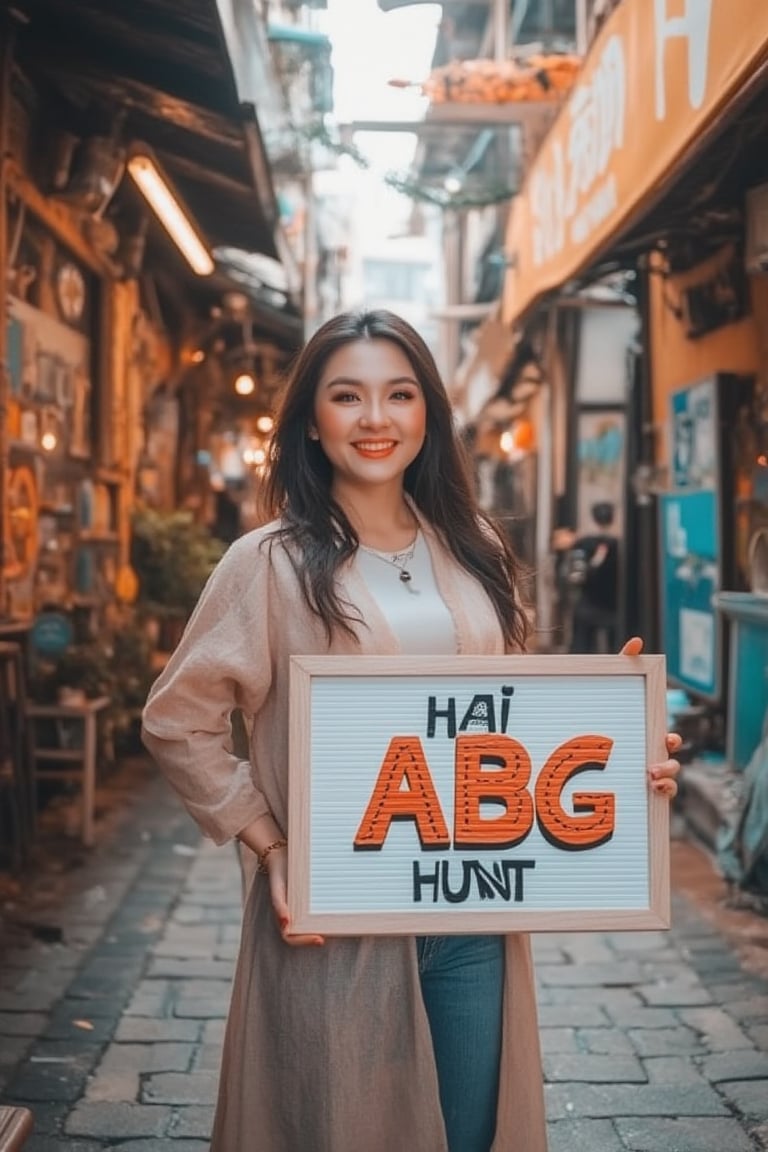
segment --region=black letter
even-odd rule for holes
[[[492,733],[496,733],[494,703],[493,696],[476,694],[470,703],[460,725],[460,730],[465,731],[471,727],[477,730],[484,730]]]
[[[420,872],[419,861],[415,860],[413,863],[413,898],[414,902],[421,902],[421,887],[423,884],[432,885],[433,895],[432,902],[436,904],[438,896],[438,877],[439,861],[436,865],[435,870],[430,876],[426,874],[422,877]]]
[[[510,698],[514,693],[514,686],[502,686],[501,690],[502,698],[501,729],[502,733],[506,733],[508,721],[510,704]]]
[[[449,868],[449,861],[445,859],[442,863],[442,888],[443,894],[446,900],[451,903],[460,903],[465,901],[468,897],[470,889],[471,875],[471,862],[464,861],[462,864],[463,874],[463,879],[461,888],[457,893],[453,893],[450,888],[448,880]]]
[[[449,739],[454,739],[456,735],[456,719],[455,698],[449,698],[448,702],[448,706],[446,710],[438,710],[436,704],[436,697],[430,696],[428,699],[428,712],[427,737],[431,738],[435,736],[436,726],[436,718],[443,717],[447,719],[447,735]]]

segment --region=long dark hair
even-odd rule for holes
[[[479,509],[474,495],[467,458],[455,431],[450,404],[431,351],[414,328],[400,317],[384,309],[337,315],[316,330],[299,354],[289,375],[273,434],[264,490],[265,510],[270,517],[281,516],[280,538],[286,543],[309,604],[325,623],[329,640],[335,626],[354,634],[355,613],[339,596],[335,578],[338,568],[355,553],[360,540],[344,512],[331,495],[332,468],[319,443],[308,436],[313,421],[316,390],[329,356],[346,344],[364,339],[385,339],[397,345],[408,358],[425,398],[427,432],[423,446],[404,474],[404,488],[463,569],[478,579],[494,605],[507,645],[523,649],[529,629],[517,592],[521,568],[502,530]]]

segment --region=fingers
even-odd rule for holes
[[[280,915],[278,920],[281,937],[285,943],[293,947],[297,947],[315,945],[315,946],[322,945],[326,942],[322,936],[310,934],[292,934],[290,931],[290,921],[286,909],[284,914]]]
[[[670,800],[675,798],[678,792],[678,786],[676,780],[669,778],[663,778],[652,782],[652,791],[656,794]]]
[[[292,947],[311,946],[322,946],[325,942],[325,938],[319,935],[291,934],[286,931],[281,931],[282,938],[285,943]]]
[[[654,765],[649,768],[649,778],[651,791],[668,799],[674,798],[678,792],[678,785],[676,777],[680,770],[680,763],[675,759],[671,758],[663,763]]]
[[[665,738],[667,751],[672,755],[682,747],[683,739],[681,735],[674,733],[668,733]]]
[[[619,654],[631,656],[639,655],[642,651],[643,647],[643,640],[639,637],[632,637],[622,647]]]
[[[292,947],[296,947],[313,945],[317,946],[325,943],[324,937],[313,934],[293,934],[290,930],[290,921],[287,903],[280,895],[273,892],[273,907],[281,936],[284,942]]]

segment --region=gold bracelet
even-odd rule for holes
[[[265,875],[268,871],[266,864],[267,859],[271,852],[280,848],[287,847],[287,839],[281,838],[271,843],[262,850],[257,853],[258,863],[258,873]]]

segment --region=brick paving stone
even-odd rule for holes
[[[193,959],[178,957],[159,957],[152,960],[149,965],[147,972],[148,976],[152,978],[158,977],[177,978],[187,980],[194,978],[217,980],[225,979],[229,984],[233,974],[234,966],[231,962],[222,960],[197,958]]]
[[[734,992],[730,989],[712,989],[713,996],[729,1014],[739,1021],[745,1023],[768,1022],[768,995],[756,995],[745,999],[743,986],[736,986]]]
[[[213,1125],[214,1111],[213,1105],[189,1105],[178,1111],[174,1116],[169,1132],[174,1138],[187,1137],[209,1140]],[[172,1149],[176,1150],[175,1142]]]
[[[543,1054],[566,1053],[574,1053],[581,1050],[577,1040],[576,1030],[571,1028],[549,1027],[541,1027],[540,1032],[541,1049]]]
[[[97,1015],[91,1011],[92,1004],[66,999],[55,1007],[42,1034],[42,1038],[69,1040],[86,1032],[88,1039],[96,1043],[107,1043],[114,1033],[119,1013],[119,1007],[115,1005],[115,1010],[107,1015]]]
[[[642,954],[657,951],[665,952],[670,949],[669,935],[665,932],[647,931],[640,931],[636,932],[608,933],[604,938],[613,950],[618,953],[626,952],[638,957]]]
[[[547,1001],[552,1004],[570,1005],[576,1002],[583,1005],[594,1004],[608,1012],[615,1019],[621,1014],[641,1008],[644,1004],[636,991],[628,987],[606,987],[601,985],[580,987],[576,990],[572,987],[557,986],[559,987],[544,986]]]
[[[708,1005],[714,1001],[711,993],[693,978],[667,983],[663,983],[643,985],[637,989],[647,1003],[652,1006],[690,1007]]]
[[[204,1044],[211,1044],[220,1046],[223,1042],[226,1025],[225,1019],[207,1019],[203,1025],[202,1040]]]
[[[702,1066],[704,1073],[711,1082],[718,1083],[725,1081],[747,1080],[751,1079],[768,1081],[768,1054],[751,1051],[739,1050],[734,1052],[715,1055],[703,1061]],[[768,1094],[765,1101],[768,1108]]]
[[[61,1152],[65,1147],[67,1152],[102,1152],[105,1146],[103,1143],[95,1143],[91,1141],[69,1140],[64,1144],[59,1136],[38,1135],[34,1134],[24,1146],[24,1152]]]
[[[193,1062],[193,1066],[194,1070],[211,1071],[218,1073],[221,1061],[221,1044],[201,1045],[196,1049]]]
[[[618,957],[603,936],[586,934],[588,935],[571,935],[563,940],[562,950],[568,962],[579,966],[590,965],[617,964],[623,961]]]
[[[90,1077],[87,1084],[84,1099],[90,1102],[99,1101],[108,1102],[134,1102],[138,1099],[140,1090],[140,1080],[139,1073],[135,1071],[98,1071]]]
[[[680,1010],[679,1017],[684,1024],[698,1032],[703,1042],[710,1051],[732,1051],[739,1048],[749,1048],[755,1046],[752,1040],[736,1025],[731,1017],[720,1008],[714,1007]],[[768,1040],[768,1031],[765,1039]]]
[[[63,945],[46,946],[36,941],[26,946],[8,950],[3,955],[3,967],[10,970],[17,969],[29,970],[32,966],[37,971],[76,971],[82,963],[87,950],[83,947],[70,947]]]
[[[199,997],[193,997],[179,998],[174,1009],[176,1016],[184,1018],[202,1019],[207,1018],[220,1018],[226,1016],[229,1004],[229,994],[213,998]]]
[[[119,1042],[149,1043],[154,1042],[196,1042],[200,1037],[201,1027],[198,1021],[162,1018],[134,1017],[123,1017],[115,1033],[114,1039]]]
[[[131,1140],[110,1146],[114,1152],[208,1152],[208,1141],[190,1140],[175,1140],[171,1143],[167,1140]]]
[[[621,1147],[642,1152],[753,1152],[754,1145],[736,1120],[709,1117],[705,1119],[684,1118],[629,1120],[618,1118],[614,1123],[623,1142]]]
[[[697,1032],[680,1024],[677,1028],[667,1029],[631,1029],[628,1034],[632,1044],[639,1055],[647,1057],[673,1055],[683,1053],[691,1055],[698,1054],[705,1054],[707,1050]]]
[[[61,989],[55,986],[49,986],[23,990],[6,990],[0,991],[0,1012],[9,1012],[13,1011],[26,1012],[47,1012],[51,1010],[61,995]]]
[[[99,1064],[97,1071],[102,1072],[129,1070],[144,1073],[170,1071],[188,1071],[196,1048],[192,1043],[155,1042],[142,1044],[134,1043],[113,1043],[108,1047]]]
[[[182,957],[207,959],[211,956],[218,944],[219,933],[215,927],[201,926],[193,931],[183,930],[178,926],[174,926],[166,931],[158,942],[153,946],[153,952],[156,957]]]
[[[646,1083],[646,1075],[641,1063],[636,1058],[611,1056],[592,1055],[582,1052],[575,1055],[568,1053],[556,1053],[545,1056],[543,1062],[546,1079],[550,1082],[562,1081],[596,1083]]]
[[[626,1029],[636,1028],[647,1029],[664,1029],[674,1027],[679,1016],[672,1009],[660,1008],[653,1008],[637,1004],[633,1004],[627,1007],[610,1007],[610,1023],[617,1028]]]
[[[166,1015],[173,1001],[174,988],[171,982],[167,980],[143,980],[136,988],[125,1010],[127,1016],[157,1017]]]
[[[45,1013],[13,1012],[0,1013],[0,1035],[5,1036],[31,1037],[39,1035],[47,1025],[48,1017]]]
[[[768,1120],[768,1080],[757,1080],[751,1079],[744,1081],[735,1081],[725,1082],[719,1085],[719,1090],[724,1098],[734,1105],[739,1112],[753,1120],[762,1122]]]
[[[706,1082],[695,1061],[683,1056],[661,1056],[647,1059],[643,1059],[643,1066],[646,1072],[649,1084],[673,1085],[692,1084],[702,1084]]]
[[[577,1033],[577,1044],[579,1049],[595,1055],[632,1055],[634,1051],[629,1039],[625,1033],[615,1028],[580,1028]]]
[[[79,1101],[67,1119],[64,1129],[67,1135],[76,1136],[114,1138],[118,1132],[123,1138],[148,1137],[160,1137],[164,1135],[171,1121],[172,1111],[168,1106],[139,1103]]]
[[[57,1003],[51,1014],[51,1019],[88,1019],[94,1021],[98,1019],[108,1022],[114,1027],[123,1009],[127,993],[122,989],[117,989],[112,997],[104,995],[88,995],[86,989],[81,988],[82,996],[70,996],[68,990],[66,996]]]
[[[39,1042],[29,1057],[19,1068],[9,1084],[8,1093],[11,1097],[25,1101],[75,1101],[82,1095],[88,1073],[97,1056],[98,1046],[85,1040],[77,1041],[52,1041]]]
[[[539,996],[539,1021],[542,1028],[557,1027],[601,1026],[610,1023],[607,1015],[597,1005],[549,1005]]]
[[[623,986],[639,983],[644,975],[636,962],[630,960],[608,964],[572,964],[559,966],[543,965],[539,970],[539,977],[542,983],[551,988],[559,987],[570,989],[577,988],[581,989],[610,988],[617,985]]]
[[[626,1152],[626,1146],[620,1140],[612,1123],[607,1120],[563,1120],[548,1125],[548,1152],[603,1152]]]
[[[571,1118],[607,1118],[639,1116],[716,1116],[726,1113],[727,1109],[718,1093],[707,1084],[674,1086],[654,1085],[593,1085],[569,1083],[551,1085],[546,1095],[547,1115],[552,1120]]]
[[[208,1071],[200,1071],[190,1073],[161,1073],[146,1077],[142,1085],[141,1098],[143,1102],[180,1105],[187,1104],[215,1104],[218,1074]]]

